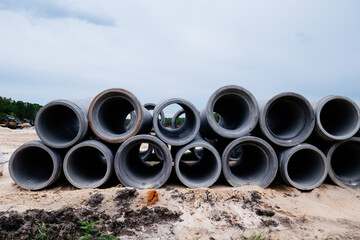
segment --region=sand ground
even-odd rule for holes
[[[159,199],[148,208],[165,207],[172,211],[179,213],[180,217],[177,221],[148,224],[139,228],[132,229],[132,234],[125,234],[119,237],[123,239],[257,239],[254,237],[262,235],[260,239],[360,239],[360,190],[346,189],[327,183],[309,192],[302,192],[278,182],[274,183],[265,189],[255,186],[239,187],[235,188],[227,185],[217,184],[210,188],[194,189],[189,189],[175,182],[170,182],[156,191]],[[98,192],[104,197],[98,210],[112,216],[116,215],[116,204],[114,200],[118,190],[124,189],[119,183],[101,189],[76,189],[66,182],[59,183],[45,190],[37,191],[30,191],[22,189],[15,184],[9,176],[7,163],[5,164],[3,174],[0,178],[0,211],[4,212],[11,211],[23,212],[30,209],[43,209],[47,211],[59,210],[65,208],[79,208],[88,207],[88,199]],[[39,139],[33,129],[23,130],[12,130],[0,127],[0,149],[5,158],[9,159],[14,150],[26,142]],[[147,197],[150,190],[137,190],[138,195],[131,201],[130,208],[136,210],[149,205]]]

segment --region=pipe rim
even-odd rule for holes
[[[16,184],[25,189],[34,190],[40,190],[45,188],[56,182],[59,177],[60,177],[62,165],[61,157],[50,148],[41,142],[39,141],[32,141],[34,142],[29,142],[22,145],[17,149],[14,152],[11,156],[10,160],[9,161],[9,174]],[[35,185],[33,183],[29,184],[19,179],[13,169],[16,156],[22,152],[28,150],[28,148],[39,148],[47,153],[50,157],[52,161],[53,167],[52,173],[47,181],[41,183],[34,186],[31,185]]]
[[[315,126],[315,114],[312,106],[310,102],[303,96],[299,94],[292,92],[283,92],[272,97],[264,106],[260,113],[259,123],[261,130],[266,137],[272,142],[280,146],[287,147],[294,146],[303,142],[310,136]],[[273,106],[278,103],[284,101],[291,101],[299,106],[299,108],[304,107],[304,117],[306,118],[302,125],[301,131],[297,132],[296,136],[288,139],[282,138],[276,134],[270,129],[267,117]]]
[[[136,96],[130,92],[124,89],[118,88],[112,88],[103,91],[96,96],[93,100],[90,105],[88,114],[89,124],[90,127],[96,136],[105,141],[111,143],[120,143],[128,139],[139,131],[143,117],[142,106]],[[132,124],[125,132],[119,134],[115,134],[111,132],[106,130],[101,124],[99,118],[99,111],[105,102],[115,98],[121,98],[127,101],[131,104],[134,109],[136,117],[136,124]]]
[[[359,130],[360,126],[360,109],[358,105],[351,99],[347,97],[343,96],[331,95],[325,97],[321,99],[316,103],[315,110],[315,114],[316,120],[315,129],[318,134],[327,140],[334,141],[339,141],[348,139],[355,135]],[[322,123],[321,120],[321,112],[325,105],[332,101],[342,101],[345,103],[349,104],[350,108],[351,106],[355,112],[355,113],[357,120],[356,119],[357,124],[354,127],[354,129],[346,134],[338,136],[330,133],[324,128]]]
[[[50,102],[41,108],[36,115],[35,120],[35,129],[38,136],[41,140],[43,142],[48,146],[55,148],[66,148],[70,147],[79,142],[83,139],[87,132],[88,128],[88,123],[86,114],[84,113],[78,105],[70,101],[62,99],[58,99],[60,100],[55,100]],[[48,130],[42,130],[41,125],[41,119],[46,112],[50,109],[58,106],[62,106],[67,108],[71,110],[75,114],[79,124],[79,127],[76,136],[70,141],[65,141],[62,143],[57,144],[50,140],[52,138],[47,134]],[[55,136],[57,134],[52,134]]]
[[[296,146],[286,150],[285,151],[281,156],[279,160],[280,160],[279,168],[281,169],[280,174],[284,181],[290,185],[300,190],[305,190],[303,191],[311,190],[319,186],[323,183],[327,176],[328,175],[329,165],[327,160],[326,157],[321,150],[314,146],[309,144],[303,143],[305,144],[300,144]],[[289,162],[293,156],[303,150],[308,150],[312,151],[321,158],[322,162],[323,170],[321,176],[315,181],[311,184],[307,184],[306,186],[293,180],[289,175],[287,169],[288,171],[288,166]]]
[[[153,126],[156,134],[160,139],[168,144],[176,146],[181,146],[186,144],[192,141],[197,135],[200,129],[200,113],[192,103],[184,99],[180,98],[173,98],[169,99],[166,99],[156,105],[153,114]],[[170,129],[166,128],[159,123],[158,118],[159,114],[168,106],[173,104],[178,104],[185,111],[185,115],[190,113],[190,117],[184,117],[189,119],[194,117],[194,123],[191,125],[193,129],[182,127],[175,129]],[[180,138],[178,136],[175,138],[166,136],[167,134],[172,135],[177,135],[182,132],[183,129],[187,130],[190,129],[187,135]],[[185,126],[185,122],[182,126]]]
[[[208,123],[215,133],[222,137],[234,139],[248,134],[255,128],[258,122],[259,116],[259,107],[256,99],[251,92],[244,88],[236,85],[228,85],[220,88],[215,91],[210,97],[207,103],[205,111],[206,111],[206,118]],[[214,107],[217,101],[222,97],[231,94],[236,95],[243,99],[248,105],[249,115],[248,119],[241,126],[236,129],[227,129],[219,125],[216,121],[213,115],[214,111]]]
[[[327,154],[327,160],[329,165],[329,169],[328,174],[331,180],[337,185],[345,188],[349,188],[356,189],[360,188],[360,175],[359,175],[355,185],[353,184],[347,183],[340,178],[335,172],[332,166],[332,159],[335,152],[338,148],[344,146],[344,144],[351,143],[359,144],[360,146],[360,137],[352,137],[352,138],[338,142],[332,145]]]
[[[99,187],[107,182],[110,178],[112,174],[113,168],[113,154],[108,147],[104,144],[100,142],[93,140],[86,140],[72,147],[67,153],[64,159],[63,166],[63,168],[64,174],[67,180],[74,186],[80,189],[91,188],[95,188]],[[90,147],[94,148],[98,151],[101,152],[102,156],[105,158],[107,166],[105,174],[103,178],[88,184],[84,185],[79,184],[78,182],[74,180],[72,175],[70,174],[68,169],[69,167],[69,161],[70,161],[73,154],[78,150],[85,147]]]
[[[275,178],[278,170],[278,159],[276,154],[274,150],[269,143],[262,139],[257,137],[249,136],[245,136],[236,139],[231,142],[225,149],[222,155],[222,165],[223,173],[229,184],[235,187],[246,185],[257,185],[263,188],[265,188],[270,185]],[[257,147],[267,155],[267,167],[265,172],[268,173],[263,178],[255,182],[251,181],[244,181],[235,176],[232,172],[228,163],[229,158],[230,159],[232,151],[236,148],[243,145],[249,145]]]
[[[180,181],[186,186],[190,188],[206,188],[212,186],[218,179],[221,173],[221,158],[218,152],[214,147],[209,144],[205,142],[199,141],[195,141],[185,146],[178,151],[175,157],[174,161],[174,165],[176,173]],[[206,149],[210,151],[213,155],[217,164],[217,169],[215,174],[211,179],[206,181],[205,183],[201,183],[197,184],[188,179],[181,173],[180,168],[180,163],[182,155],[188,150],[189,150],[196,147],[201,147],[205,150]]]
[[[166,145],[161,140],[154,136],[141,134],[134,136],[125,141],[119,148],[116,153],[114,160],[114,167],[116,175],[119,180],[124,186],[129,187],[133,187],[139,189],[143,189],[160,188],[167,181],[170,176],[172,169],[172,157],[170,151]],[[132,177],[129,177],[128,172],[125,168],[121,167],[125,164],[124,154],[126,156],[133,147],[137,145],[141,145],[141,143],[146,143],[151,144],[155,146],[163,152],[164,159],[162,160],[163,164],[161,172],[157,174],[152,183],[144,184],[137,182],[132,181]],[[138,159],[140,161],[142,160]]]

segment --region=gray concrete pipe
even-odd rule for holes
[[[47,187],[54,183],[60,176],[62,171],[62,159],[57,151],[47,146],[40,141],[32,141],[24,144],[17,149],[15,151],[12,155],[9,162],[9,172],[11,177],[17,185],[23,188],[31,190],[39,190]]]
[[[262,139],[251,136],[245,136],[234,140],[226,147],[222,154],[222,167],[223,173],[227,181],[234,187],[246,185],[257,185],[264,188],[268,186],[273,181],[276,176],[278,168],[278,158],[272,146]],[[234,161],[230,160],[233,152],[238,150],[236,148],[241,148],[241,158]]]
[[[254,96],[247,90],[239,86],[233,85],[229,85],[220,88],[211,95],[204,110],[200,113],[201,119],[201,132],[204,137],[212,139],[220,137],[233,139],[247,135],[255,128],[258,122],[259,114],[259,109],[258,104]],[[216,121],[214,114],[220,114],[220,120]]]
[[[335,141],[348,139],[358,132],[360,125],[360,111],[358,105],[353,101],[349,98],[342,96],[335,96],[331,95],[323,98],[313,104],[314,106],[316,121],[315,129],[317,134],[322,138],[329,141]]]
[[[190,188],[203,188],[212,186],[216,182],[219,177],[221,173],[221,158],[219,154],[215,148],[204,140],[198,138],[193,141],[180,149],[177,153],[174,160],[174,165],[176,173],[180,181],[186,186]],[[188,157],[184,158],[187,152],[195,152],[200,149],[195,148],[202,148],[201,154],[198,155],[190,153],[194,158],[188,160]]]
[[[200,116],[198,111],[194,105],[190,102],[184,99],[178,98],[169,98],[171,99],[166,99],[157,104],[154,110],[153,115],[153,123],[154,129],[158,137],[166,143],[170,145],[179,146],[185,145],[190,142],[195,138],[199,131],[200,127]],[[161,112],[168,106],[173,104],[177,104],[184,110],[185,116],[185,120],[183,124],[180,128],[174,129],[166,127],[159,122],[158,117]]]
[[[55,100],[50,102],[41,108],[37,114],[35,120],[35,127],[37,134],[42,141],[47,145],[54,148],[68,148],[83,140],[88,131],[88,123],[87,114],[91,99],[86,99],[82,100],[76,100],[72,101],[66,100]]]
[[[172,128],[175,129],[177,128],[177,121],[179,117],[183,114],[184,114],[184,110],[182,108],[181,110],[177,111],[172,118],[171,123]]]
[[[90,105],[88,114],[89,124],[94,134],[104,141],[111,143],[120,143],[126,140],[135,134],[144,133],[148,133],[151,129],[152,117],[149,111],[142,106],[137,98],[133,94],[126,90],[117,88],[114,88],[103,91],[96,96]],[[126,117],[129,115],[136,118],[135,120],[131,120],[127,126],[126,122]]]
[[[155,108],[156,104],[154,103],[148,103],[144,104],[144,107],[149,111],[153,111]],[[160,111],[161,123],[162,124],[166,123],[165,122],[165,115],[163,111],[161,113]]]
[[[70,183],[74,186],[78,188],[96,188],[101,186],[107,182],[110,178],[113,172],[113,167],[114,157],[112,151],[104,144],[98,141],[92,140],[87,140],[76,145],[71,148],[67,153],[64,159],[63,168],[65,176]]]
[[[167,181],[171,173],[172,167],[172,158],[169,150],[166,144],[156,137],[149,135],[138,135],[130,138],[122,144],[116,153],[114,161],[115,171],[116,174],[121,183],[125,186],[143,189],[159,188]],[[146,164],[142,161],[139,153],[140,151],[140,147],[142,143],[150,144],[159,151],[160,151],[163,157],[162,159],[154,159],[153,164]],[[156,157],[156,154],[152,155]]]
[[[329,163],[329,176],[332,181],[336,184],[343,187],[356,189],[360,187],[360,138],[354,137],[347,140],[335,143],[329,150],[327,153],[327,159]]]
[[[277,145],[285,147],[292,147],[305,141],[311,134],[315,125],[315,116],[313,108],[309,101],[306,98],[299,94],[290,92],[284,92],[273,97],[263,104],[260,104],[260,110],[259,125],[262,132],[268,140]]]
[[[285,150],[279,153],[279,172],[283,180],[288,184],[300,190],[311,190],[317,187],[322,184],[326,177],[328,173],[329,165],[325,155],[319,149],[312,145],[304,143],[291,148]]]

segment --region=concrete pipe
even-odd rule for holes
[[[189,144],[181,148],[177,153],[175,157],[174,164],[175,169],[178,177],[181,182],[186,186],[190,188],[197,188],[210,187],[216,182],[219,177],[221,173],[221,158],[216,149],[211,145],[204,140],[194,140]],[[185,158],[187,152],[193,152],[200,151],[201,148],[201,155],[196,156],[195,154],[190,154],[196,158],[191,159]]]
[[[85,100],[70,101],[68,100],[54,100],[42,107],[37,114],[35,120],[35,127],[37,134],[42,141],[47,145],[54,148],[68,148],[83,140],[88,131],[88,122],[87,115],[88,109],[91,99],[87,99]]]
[[[182,109],[178,111],[177,111],[172,118],[171,125],[173,129],[176,129],[177,127],[177,122],[180,116],[185,113],[183,109]]]
[[[257,126],[259,115],[259,109],[258,104],[254,96],[247,90],[241,87],[233,85],[225,86],[219,89],[212,94],[208,101],[205,109],[201,113],[201,128],[200,130],[203,136],[212,139],[220,137],[234,139],[248,134]]]
[[[65,176],[70,183],[74,186],[78,188],[95,188],[99,187],[107,182],[110,178],[113,172],[113,167],[114,157],[112,151],[104,144],[100,142],[93,140],[87,140],[76,145],[69,150],[64,159],[63,168]]]
[[[259,125],[262,133],[274,144],[285,147],[289,147],[297,145],[305,141],[311,134],[315,125],[315,116],[313,108],[309,101],[304,97],[296,93],[288,92],[284,92],[273,97],[263,105],[260,105],[260,110]]]
[[[170,98],[163,101],[157,104],[154,110],[153,115],[153,123],[154,129],[158,137],[166,143],[172,145],[176,146],[180,146],[185,145],[190,142],[195,138],[199,131],[200,127],[200,118],[199,113],[195,106],[190,102],[186,100],[178,98]],[[168,106],[173,104],[177,104],[184,110],[185,116],[185,120],[182,127],[176,129],[168,128],[161,124],[158,119],[159,114]]]
[[[89,124],[95,135],[104,141],[111,143],[120,143],[136,134],[150,132],[151,128],[152,117],[149,111],[144,108],[133,94],[128,91],[123,89],[113,88],[114,89],[109,89],[102,92],[96,96],[90,105],[88,116],[89,120]],[[135,117],[135,120],[126,120],[127,116]]]
[[[235,187],[245,185],[257,185],[264,188],[268,186],[274,179],[277,173],[278,166],[278,162],[276,154],[272,147],[264,140],[256,137],[246,136],[234,140],[226,147],[222,155],[222,163],[223,173],[228,182]],[[241,158],[235,161],[231,161],[232,154],[237,151],[238,148],[241,148]]]
[[[156,104],[154,103],[148,103],[144,104],[144,107],[149,111],[153,111],[155,108]],[[161,113],[160,111],[161,123],[162,124],[164,125],[165,123],[165,115],[163,111]]]
[[[118,150],[115,156],[114,164],[115,168],[115,172],[118,178],[123,185],[128,187],[132,187],[140,189],[160,188],[167,180],[171,174],[172,166],[172,157],[168,148],[161,140],[154,136],[148,135],[138,135],[130,138],[123,143]],[[141,144],[143,143],[150,144],[161,152],[163,159],[154,159],[153,164],[146,164],[142,161],[139,153]],[[155,154],[151,156],[157,156]]]
[[[344,140],[352,137],[359,130],[360,124],[360,111],[358,106],[355,102],[350,99],[346,97],[340,96],[327,96],[314,103],[315,107],[314,106],[315,111],[316,121],[315,129],[317,134],[324,139],[330,141],[340,140]]]
[[[329,176],[334,183],[340,186],[348,188],[360,188],[360,138],[354,137],[347,140],[335,143],[329,150],[327,154],[327,159],[329,162]]]
[[[60,176],[62,171],[62,159],[56,150],[50,148],[40,141],[32,141],[24,144],[17,149],[12,155],[9,162],[9,172],[11,177],[14,181],[18,185],[23,188],[31,190],[37,190],[45,188],[49,186],[55,182]]]
[[[300,190],[311,190],[317,187],[322,184],[326,177],[328,173],[328,163],[324,154],[319,149],[312,145],[308,144],[301,144],[294,147],[288,149],[284,151],[279,154],[279,168],[280,174],[283,180],[288,184]]]

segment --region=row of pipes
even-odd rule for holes
[[[40,140],[26,143],[20,147],[12,154],[9,164],[10,177],[20,186],[26,189],[36,190],[44,188],[57,181],[63,172],[67,180],[77,188],[96,188],[106,183],[115,172],[117,179],[125,186],[137,188],[159,188],[168,180],[173,169],[181,182],[189,188],[211,187],[221,176],[232,186],[253,185],[267,187],[277,176],[290,185],[301,190],[310,190],[320,185],[328,177],[336,184],[343,187],[356,188],[360,186],[360,138],[354,137],[358,135],[360,124],[360,107],[351,99],[341,96],[328,96],[312,103],[300,94],[289,92],[281,93],[266,101],[258,103],[254,96],[247,90],[237,85],[228,85],[220,88],[211,95],[204,110],[199,112],[191,102],[181,98],[170,98],[155,104],[143,104],[130,92],[123,89],[108,89],[98,94],[95,98],[79,101],[55,100],[42,107],[36,116],[35,127]],[[171,105],[178,105],[182,109],[172,117],[172,127],[165,126],[164,109]],[[183,114],[186,118],[181,126],[177,126],[177,121]]]

